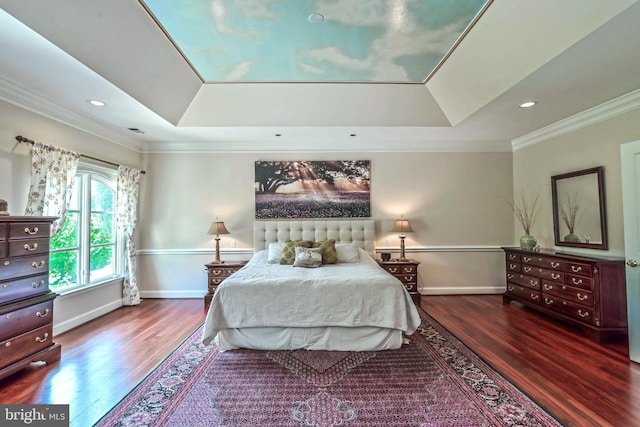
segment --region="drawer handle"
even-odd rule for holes
[[[11,346],[11,342],[10,341],[5,343],[5,347],[10,347]]]
[[[565,290],[568,288],[564,285],[563,284],[561,288],[563,289],[561,290]]]
[[[26,249],[28,251],[33,251],[37,249],[38,247],[38,243],[34,243],[31,247],[29,244],[24,244],[24,249]]]
[[[389,268],[389,271],[392,273],[396,273],[398,272],[398,268],[396,267],[393,267]]]
[[[39,310],[36,314],[36,316],[41,318],[49,316],[48,315],[50,310],[48,308],[46,309],[45,309],[44,313],[41,313]]]
[[[9,283],[4,283],[3,286],[3,288],[8,288],[10,286]]]
[[[43,281],[42,279],[39,283],[33,282],[32,282],[31,286],[34,288],[38,288],[43,286],[45,283],[44,279]]]
[[[580,279],[572,278],[572,283],[578,285],[583,284],[582,279]]]
[[[516,259],[516,256],[512,254],[509,254],[509,260],[513,260]]]
[[[508,279],[513,279],[514,277],[514,275],[510,273],[508,273],[507,276]]]
[[[584,295],[584,296],[579,293],[577,295],[578,300],[583,301],[588,300],[588,295]]]
[[[512,292],[514,290],[513,286],[507,286],[508,291]]]
[[[531,279],[530,281],[530,285],[533,287],[537,286],[538,285],[538,281],[534,279]]]
[[[29,229],[30,228],[25,227],[24,232],[30,235],[34,235],[35,234],[39,231],[38,227],[34,227],[33,230]]]
[[[13,314],[12,313],[9,313],[6,315],[6,319],[9,320],[13,317]]]
[[[532,300],[536,300],[540,297],[539,296],[534,294],[530,294]]]
[[[582,271],[582,268],[579,266],[573,266],[572,264],[571,268],[573,272],[578,272]]]
[[[551,264],[552,268],[557,268],[561,265],[560,264],[559,262],[553,262],[552,260]]]
[[[579,309],[578,312],[579,316],[583,318],[589,317],[589,312],[583,312],[583,311]]]
[[[404,267],[404,272],[407,273],[412,273],[413,271],[413,267]]]
[[[43,338],[37,337],[36,336],[35,341],[40,342],[44,342],[48,339],[49,335],[50,334],[46,333],[43,336]]]
[[[552,273],[551,275],[552,279],[556,280],[560,278],[561,276],[560,274]]]
[[[524,256],[523,259],[526,263],[527,262],[531,261],[532,258],[530,257]]]
[[[513,263],[511,263],[510,265],[509,263],[509,268],[510,270],[514,270],[517,269],[517,264]]]
[[[36,263],[35,261],[31,263],[32,267],[36,268],[40,268],[44,266],[46,261],[42,260]]]
[[[528,273],[528,272],[532,271],[532,268],[527,266],[525,266],[524,269],[524,271]]]
[[[546,298],[544,299],[545,303],[545,304],[550,305],[552,305],[554,302],[554,300]]]
[[[543,285],[544,290],[548,291],[553,289],[553,286],[550,286],[546,284]]]
[[[10,261],[6,260],[5,260],[3,264],[5,266],[6,266],[10,265]]]
[[[410,282],[412,281],[412,277],[406,276],[404,277],[405,281]]]

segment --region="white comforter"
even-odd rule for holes
[[[410,296],[400,281],[386,272],[364,251],[359,249],[360,263],[340,263],[314,268],[294,267],[290,265],[267,264],[267,251],[258,251],[246,266],[229,277],[217,288],[207,315],[203,335],[203,342],[208,345],[220,330],[227,328],[272,327],[306,327],[329,326],[355,327],[368,326],[403,330],[406,334],[412,334],[420,324],[420,317]]]

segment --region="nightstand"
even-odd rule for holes
[[[221,263],[212,263],[204,264],[208,272],[208,292],[204,298],[204,302],[205,306],[209,306],[218,285],[219,285],[229,276],[243,267],[248,261],[239,261],[241,262]]]
[[[412,259],[405,261],[400,261],[394,260],[386,261],[378,260],[378,262],[382,267],[384,269],[402,282],[416,304],[419,304],[421,295],[418,291],[417,284],[418,265],[421,263]]]

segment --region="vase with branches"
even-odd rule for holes
[[[566,194],[565,203],[561,206],[560,215],[569,232],[563,239],[566,242],[580,243],[580,238],[575,233],[575,228],[579,221],[578,213],[580,210],[582,200],[582,196],[577,191],[575,192]]]
[[[531,231],[533,227],[540,208],[539,203],[539,193],[531,195],[521,191],[514,199],[513,202],[508,201],[516,217],[519,221],[523,228],[525,233],[520,239],[521,248],[531,250],[536,246],[537,242],[535,238],[531,236]]]

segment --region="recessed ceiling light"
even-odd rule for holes
[[[520,108],[529,108],[537,104],[537,101],[528,101],[519,105]]]
[[[278,133],[274,135],[277,137],[279,137],[283,135],[279,133]]]
[[[309,22],[313,24],[318,24],[323,22],[324,21],[324,17],[322,14],[318,13],[311,13],[308,17]]]
[[[354,137],[358,134],[353,133],[349,135],[352,137]]]
[[[106,106],[106,103],[102,101],[98,100],[89,100],[88,102],[92,105],[98,107],[102,107]]]

